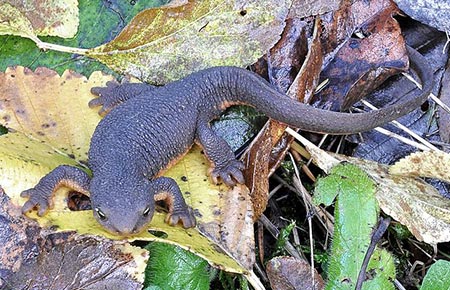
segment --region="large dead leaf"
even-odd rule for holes
[[[39,69],[35,72],[19,67],[0,74],[0,123],[10,129],[10,133],[0,136],[0,184],[15,203],[21,205],[24,201],[19,195],[21,191],[36,185],[40,178],[60,164],[67,164],[83,166],[86,160],[90,137],[100,118],[95,110],[88,108],[87,103],[94,96],[90,94],[90,87],[103,85],[112,78],[95,72],[89,79],[66,71],[61,77],[49,69]],[[247,273],[254,263],[254,250],[252,212],[248,189],[241,186],[230,189],[224,186],[213,186],[206,175],[209,164],[201,152],[200,148],[195,147],[190,153],[165,174],[177,180],[188,204],[194,208],[199,225],[197,229],[184,230],[180,227],[171,227],[164,222],[165,213],[157,213],[151,222],[150,229],[166,233],[167,238],[158,238],[148,233],[143,233],[131,239],[156,240],[179,245],[205,258],[212,264],[231,272]],[[72,212],[67,209],[66,189],[61,189],[55,196],[55,208],[43,217],[37,217],[34,212],[30,215],[45,227],[57,226],[58,231],[75,230],[81,233],[100,235],[113,239],[121,238],[107,233],[95,220],[91,211]]]
[[[335,154],[328,153],[318,148],[307,140],[290,130],[289,132],[294,135],[301,142],[306,146],[316,164],[325,172],[329,172],[332,167],[340,162],[345,161],[359,166],[377,183],[376,197],[382,210],[396,220],[405,225],[418,240],[431,244],[435,244],[450,241],[450,199],[443,197],[439,193],[434,187],[420,179],[412,177],[391,175],[389,172],[389,166],[366,160]]]
[[[191,72],[213,66],[227,65],[246,66],[253,63],[269,49],[279,38],[284,26],[284,21],[292,0],[267,0],[261,1],[251,0],[243,1],[225,0],[193,0],[182,6],[171,6],[141,11],[115,39],[108,43],[88,51],[87,55],[99,60],[118,72],[130,74],[148,82],[160,84],[183,77]]]
[[[0,35],[7,34],[11,34],[29,38],[39,42],[35,35],[48,36],[57,36],[65,38],[70,38],[75,36],[79,24],[78,11],[78,0],[72,0],[67,1],[61,0],[25,1],[13,0],[9,0],[0,2]]]

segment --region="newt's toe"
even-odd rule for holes
[[[181,222],[184,228],[190,228],[195,227],[196,223],[196,220],[191,211],[191,210],[187,209],[186,211],[182,211],[170,213],[166,215],[166,221],[169,225],[174,226],[178,224],[181,220]]]
[[[21,193],[21,197],[29,198],[22,207],[22,213],[26,213],[31,211],[35,208],[38,208],[38,216],[42,216],[46,213],[48,209],[53,207],[53,205],[51,201],[51,198],[50,200],[46,198],[46,194],[34,188],[33,188],[26,190]]]
[[[243,163],[237,160],[232,160],[222,166],[218,166],[213,169],[210,174],[212,180],[215,184],[219,183],[219,178],[228,186],[232,187],[236,185],[236,183],[243,184],[245,181],[242,171],[245,167]]]

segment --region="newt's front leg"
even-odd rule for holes
[[[136,96],[146,93],[148,93],[153,90],[157,87],[143,83],[126,83],[120,84],[114,81],[109,81],[106,83],[106,87],[95,87],[91,88],[91,93],[99,97],[90,101],[88,105],[91,108],[98,106],[102,106],[98,113],[103,116],[108,113],[118,105]]]
[[[62,186],[68,187],[84,194],[88,194],[90,178],[83,170],[72,166],[65,165],[61,165],[43,177],[35,187],[22,192],[21,196],[30,199],[22,206],[22,212],[25,213],[30,211],[37,207],[39,216],[43,216],[49,208],[53,208],[53,202],[52,198],[55,191]]]
[[[196,226],[196,221],[191,210],[187,205],[177,184],[172,178],[160,177],[152,181],[152,187],[154,190],[154,195],[155,201],[164,201],[169,208],[169,212],[167,215],[165,220],[168,224],[173,226],[177,224],[181,221],[184,228],[190,228]]]

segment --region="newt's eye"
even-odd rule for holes
[[[149,207],[145,208],[145,209],[142,214],[145,218],[146,217],[149,215],[150,211],[150,209],[152,208]]]
[[[100,208],[96,207],[95,210],[95,211],[100,219],[100,220],[104,221],[107,220],[107,216],[102,212]]]

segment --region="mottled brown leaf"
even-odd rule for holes
[[[377,87],[389,77],[403,71],[408,68],[408,58],[398,22],[391,16],[397,12],[396,6],[384,6],[381,0],[368,2],[360,1],[350,6],[348,12],[350,18],[360,18],[366,15],[362,10],[369,9],[374,2],[380,5],[380,10],[371,15],[362,23],[358,32],[359,37],[354,36],[345,40],[343,45],[339,49],[334,58],[326,67],[321,75],[321,81],[328,80],[328,85],[313,97],[313,103],[317,106],[338,111],[345,110]]]
[[[325,284],[322,278],[314,268],[314,277],[311,276],[311,266],[306,261],[294,258],[295,257],[277,257],[270,260],[267,264],[267,273],[272,289],[283,290],[320,290],[325,288]]]
[[[134,254],[130,253],[132,246],[122,246],[116,242],[104,239],[96,239],[88,237],[80,237],[62,242],[40,252],[35,261],[23,265],[20,270],[12,275],[8,282],[11,289],[20,289],[25,285],[30,288],[38,290],[81,289],[91,290],[100,289],[142,289],[143,275],[148,254],[145,250],[138,248],[133,248]]]
[[[283,159],[287,151],[292,140],[289,136],[283,134],[287,126],[274,120],[269,120],[251,144],[249,149],[242,159],[246,162],[246,168],[245,173],[246,183],[252,193],[252,200],[255,212],[254,216],[257,220],[265,209],[268,201],[268,178],[275,170]],[[303,100],[305,94],[311,94],[314,90],[318,77],[322,60],[320,50],[320,29],[319,22],[316,22],[312,44],[305,61],[302,65],[300,71],[291,85],[287,93],[291,98]]]

